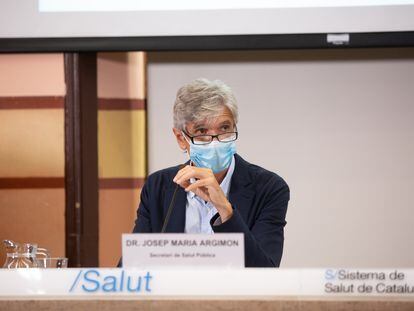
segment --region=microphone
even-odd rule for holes
[[[165,217],[162,228],[161,233],[165,233],[166,229],[170,219],[174,205],[176,196],[179,186],[177,183],[171,200],[168,208],[167,211],[166,217]],[[179,170],[180,170],[185,167],[186,164],[182,164],[179,166]]]

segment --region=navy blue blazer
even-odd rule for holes
[[[235,169],[232,177],[228,199],[233,208],[233,216],[228,220],[220,225],[212,226],[214,232],[239,232],[244,233],[245,241],[245,267],[279,267],[283,249],[285,220],[290,193],[289,188],[285,181],[279,176],[258,166],[249,163],[236,154],[235,159]],[[151,233],[161,232],[164,220],[175,189],[177,185],[172,181],[179,169],[179,165],[158,171],[150,175],[142,189],[140,202],[133,232],[138,233]],[[186,206],[186,192],[180,186],[177,192],[173,211],[165,232],[183,233],[185,228]],[[219,215],[218,213],[211,220],[211,225]]]

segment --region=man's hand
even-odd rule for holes
[[[232,217],[233,211],[230,203],[227,199],[211,169],[196,167],[187,165],[179,171],[174,178],[173,181],[178,184],[187,191],[192,191],[199,197],[205,201],[211,202],[217,210],[220,215],[222,223]],[[191,184],[190,181],[193,177],[196,181]]]

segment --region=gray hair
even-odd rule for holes
[[[235,124],[237,124],[238,118],[238,109],[236,99],[230,87],[219,80],[212,81],[202,78],[193,81],[185,85],[178,90],[174,106],[173,113],[174,127],[178,129],[184,129],[187,123],[196,121],[216,117],[221,113],[223,108],[226,107],[231,111]]]

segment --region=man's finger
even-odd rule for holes
[[[191,178],[195,178],[200,179],[200,178],[196,176],[198,175],[196,171],[189,169],[185,172],[183,172],[183,174],[178,178],[176,178],[175,182],[179,184],[186,180],[190,180]]]
[[[212,173],[207,169],[195,167],[190,167],[185,171],[177,178],[175,178],[175,182],[178,183],[180,183],[183,179],[189,180],[192,178],[201,179],[210,178],[208,177],[213,177]]]
[[[185,188],[185,191],[193,191],[193,193],[195,189],[206,186],[211,185],[212,180],[208,178],[206,179],[201,179],[192,184]]]
[[[174,183],[175,182],[187,171],[190,166],[188,165],[186,165],[186,166],[178,171],[176,175],[173,179]]]
[[[181,183],[177,183],[179,186],[185,189],[186,188],[190,185],[192,184],[187,180],[183,180]]]

